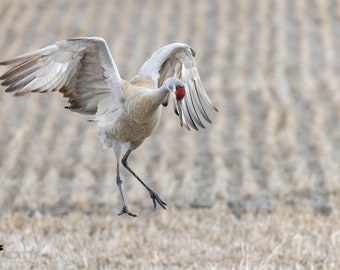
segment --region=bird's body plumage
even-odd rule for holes
[[[132,215],[127,208],[122,191],[119,170],[120,161],[147,189],[156,207],[156,201],[164,208],[166,204],[127,166],[127,159],[130,153],[152,134],[160,121],[162,105],[168,105],[168,100],[172,95],[175,102],[175,111],[179,116],[181,125],[195,129],[204,128],[204,121],[211,122],[205,110],[209,106],[216,110],[205,91],[198,74],[194,57],[195,53],[189,46],[181,43],[173,43],[165,46],[155,52],[143,65],[136,76],[130,82],[122,79],[112,57],[105,40],[95,37],[90,38],[78,38],[61,41],[31,53],[22,55],[7,61],[0,62],[0,64],[12,66],[9,70],[0,76],[3,86],[7,87],[6,92],[12,92],[17,96],[26,94],[30,92],[44,92],[60,91],[68,100],[69,104],[66,108],[79,113],[89,115],[97,125],[97,132],[101,141],[105,147],[112,148],[117,159],[117,183],[120,190],[124,205],[122,212]]]
[[[112,147],[112,139],[125,143],[127,142],[131,143],[131,150],[135,149],[135,146],[141,144],[145,138],[149,137],[157,126],[161,116],[161,107],[160,105],[167,93],[167,91],[160,92],[155,90],[153,84],[150,83],[150,79],[144,78],[135,78],[131,83],[123,80],[122,83],[122,89],[118,97],[120,101],[118,104],[112,105],[111,97],[101,100],[98,105],[98,109],[95,120],[97,123],[97,132],[101,139],[105,147]],[[158,99],[154,98],[158,94]]]

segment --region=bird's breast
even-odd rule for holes
[[[143,140],[151,135],[157,126],[159,122],[161,115],[161,107],[154,112],[154,113],[150,115],[146,118],[141,118],[140,116],[134,117],[130,115],[124,114],[120,115],[116,120],[111,126],[111,128],[108,128],[106,133],[109,138],[117,140],[123,142],[134,142]]]

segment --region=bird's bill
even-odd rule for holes
[[[183,126],[183,113],[182,104],[182,100],[177,100],[173,103],[175,103],[174,110],[175,108],[175,113],[178,115],[181,126],[182,128]]]
[[[180,124],[182,128],[183,126],[183,115],[182,104],[182,100],[177,100],[175,104],[176,104],[176,110],[178,114],[180,120]]]

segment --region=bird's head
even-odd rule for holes
[[[169,91],[174,98],[175,98],[176,102],[175,101],[176,106],[176,110],[180,119],[180,124],[183,125],[183,120],[182,105],[182,101],[185,96],[186,92],[184,83],[180,80],[174,77],[170,77],[164,82],[163,87],[164,87],[169,90]]]
[[[168,78],[164,83],[163,86],[170,91],[171,94],[174,95],[174,96],[177,101],[180,101],[184,98],[185,94],[185,87],[184,83],[180,80],[174,77],[170,77],[172,78]]]

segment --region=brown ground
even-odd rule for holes
[[[152,203],[144,189],[126,173],[124,187],[131,211],[139,213],[139,218],[117,217],[121,204],[115,182],[115,162],[112,151],[102,151],[92,124],[62,108],[67,103],[57,94],[37,95],[15,98],[0,91],[0,244],[6,249],[0,253],[0,269],[242,269],[340,269],[340,259],[340,2],[330,0],[285,0],[157,1],[17,0],[2,0],[0,4],[0,60],[33,50],[65,38],[79,36],[101,36],[107,40],[122,77],[130,79],[151,53],[164,44],[176,41],[190,44],[197,51],[197,61],[203,82],[220,112],[212,115],[214,123],[201,133],[181,129],[172,110],[165,110],[162,122],[154,135],[133,153],[130,164],[161,196],[168,204],[168,210],[152,210]]]

